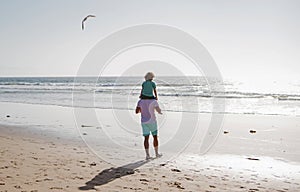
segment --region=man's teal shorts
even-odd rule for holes
[[[152,135],[155,136],[157,135],[157,123],[148,123],[146,124],[142,123],[143,135],[144,136],[148,136],[150,135],[150,131]]]

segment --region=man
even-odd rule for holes
[[[157,123],[155,114],[155,110],[160,114],[162,114],[157,101],[154,99],[141,99],[140,101],[139,99],[136,109],[136,114],[141,113],[141,123],[143,131],[144,141],[144,146],[146,154],[146,160],[148,160],[151,158],[149,152],[149,139],[150,133],[152,134],[154,141],[153,140],[153,145],[155,150],[155,154],[157,158],[162,156],[162,155],[158,153],[158,148]]]

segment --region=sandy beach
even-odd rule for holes
[[[75,128],[68,130],[68,122],[61,123],[60,130],[46,125],[40,126],[32,125],[9,125],[9,118],[23,118],[30,122],[33,121],[29,114],[33,115],[37,111],[44,109],[44,116],[48,110],[60,117],[67,119],[66,112],[70,108],[21,104],[1,103],[2,107],[6,106],[7,111],[1,111],[1,118],[2,124],[0,128],[1,137],[0,178],[1,191],[82,191],[86,190],[97,191],[279,191],[300,191],[300,156],[299,147],[300,141],[298,137],[299,133],[299,117],[244,115],[226,115],[223,125],[223,130],[213,148],[205,156],[190,152],[184,152],[170,162],[161,164],[155,159],[149,162],[145,161],[143,151],[140,151],[140,157],[132,161],[129,157],[129,162],[121,166],[114,166],[99,158],[83,141]],[[117,153],[111,153],[112,158],[118,158],[123,155],[124,151]],[[54,114],[52,117],[47,117],[50,125],[57,118]],[[109,125],[114,126],[113,121]],[[285,129],[288,125],[289,131]],[[168,117],[173,117],[170,113]],[[52,112],[56,109],[57,113]]]
[[[92,1],[33,1],[7,0],[1,2],[0,61],[0,192],[137,192],[300,192],[300,32],[300,0],[276,0],[176,1],[172,0],[160,1],[114,1],[110,0]]]

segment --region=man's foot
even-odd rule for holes
[[[151,158],[148,154],[146,157],[146,160],[150,160]]]
[[[156,158],[158,158],[162,157],[162,154],[157,153],[156,156]]]

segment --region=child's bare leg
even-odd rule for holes
[[[149,149],[149,136],[144,136],[144,146],[146,154],[146,159],[149,159],[150,158]]]
[[[155,151],[156,157],[161,157],[162,155],[158,153],[158,139],[157,135],[154,135],[153,137],[154,141],[153,139],[153,144]]]

